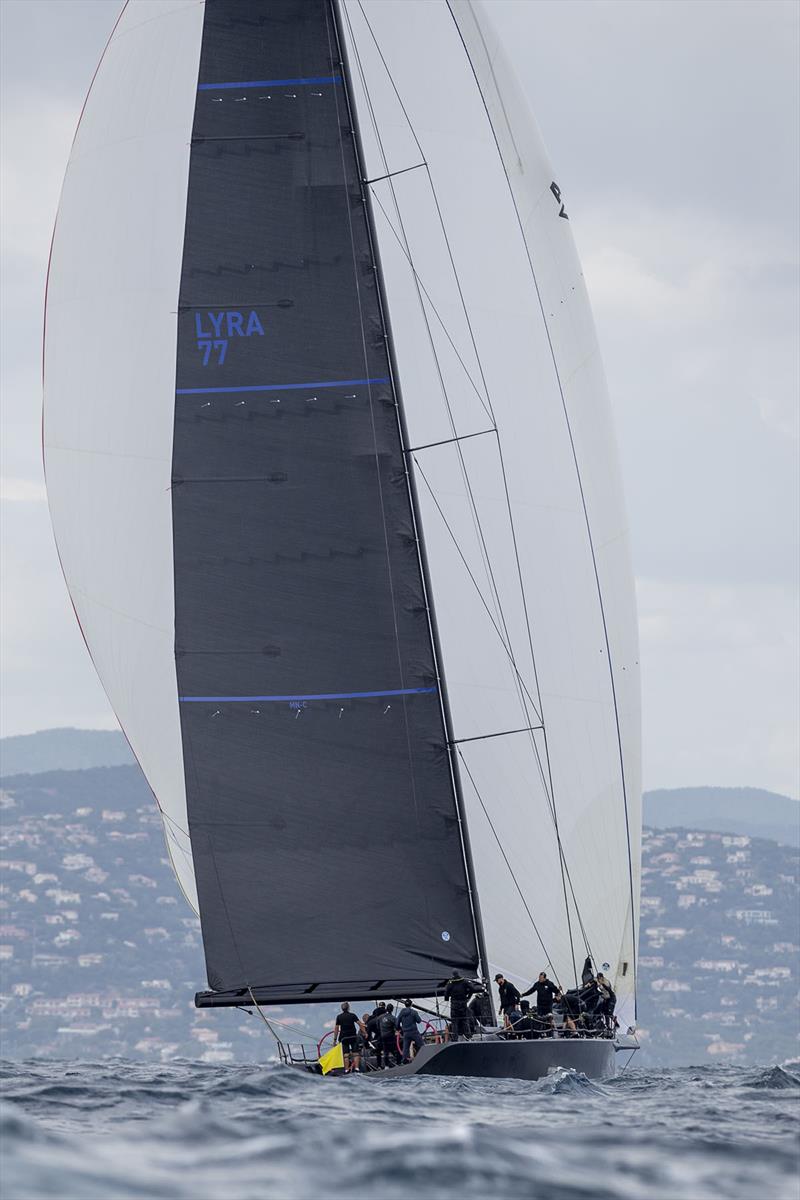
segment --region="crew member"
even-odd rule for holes
[[[540,1018],[546,1017],[552,1013],[554,998],[558,990],[557,986],[548,979],[545,972],[540,972],[537,981],[521,996],[536,995],[537,1015]]]
[[[361,1061],[359,1029],[359,1020],[350,1010],[349,1002],[345,1001],[341,1005],[341,1012],[336,1016],[334,1030],[334,1044],[341,1043],[344,1057],[346,1073],[360,1070]]]
[[[453,1042],[457,1042],[461,1034],[469,1041],[472,1036],[472,1024],[468,1013],[467,1004],[470,997],[479,990],[469,980],[463,979],[456,969],[447,984],[444,993],[444,1000],[450,1002],[450,1037]]]
[[[397,1021],[394,1015],[394,1005],[390,1002],[386,1007],[384,1012],[379,1019],[380,1039],[384,1067],[395,1065],[397,1061]]]
[[[369,1017],[365,1022],[368,1041],[370,1047],[375,1054],[376,1064],[379,1069],[382,1067],[382,1041],[380,1029],[380,1021],[386,1011],[386,1006],[385,1002],[380,1002]]]
[[[412,999],[406,999],[403,1007],[398,1015],[398,1025],[402,1038],[402,1063],[410,1062],[416,1053],[424,1044],[423,1039],[418,1027],[422,1023],[422,1019],[417,1011],[413,1007]],[[413,1047],[414,1054],[410,1054]]]
[[[598,972],[596,980],[599,996],[595,1011],[600,1014],[607,1028],[612,1031],[618,1023],[613,1015],[616,1003],[616,995],[609,980],[604,976],[602,972]]]
[[[505,1027],[509,1027],[508,1013],[517,1007],[521,998],[518,989],[499,972],[495,977],[495,981],[498,985],[499,1001],[499,1011],[504,1020]]]

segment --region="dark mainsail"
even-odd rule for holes
[[[180,301],[173,462],[176,652],[188,814],[209,982],[216,994],[252,989],[257,999],[291,1001],[374,994],[431,993],[453,968],[474,973],[478,964],[477,937],[468,881],[377,277],[330,0],[206,0],[198,90],[193,130]]]

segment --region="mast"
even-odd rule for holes
[[[420,507],[412,460],[408,450],[410,444],[404,410],[389,309],[375,230],[375,217],[370,188],[366,182],[365,155],[356,109],[352,97],[352,73],[342,25],[340,7],[342,0],[330,0],[345,96],[367,218],[369,240],[390,367],[391,381],[412,515],[428,619],[431,635],[440,702],[447,741],[447,747],[457,811],[481,971],[486,987],[492,1022],[496,1020],[488,960],[462,786],[443,664],[443,658],[430,581],[430,572],[420,515]]]

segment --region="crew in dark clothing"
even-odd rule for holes
[[[499,1009],[501,1016],[505,1018],[505,1026],[509,1026],[508,1014],[513,1009],[517,1007],[521,998],[518,990],[513,984],[506,980],[502,974],[498,973],[495,977],[495,981],[498,985],[499,999]]]
[[[522,996],[536,995],[537,1015],[540,1019],[552,1014],[554,998],[558,990],[557,986],[548,979],[545,972],[540,972],[538,979]]]
[[[617,1024],[614,1014],[616,1003],[616,995],[610,983],[602,973],[598,973],[596,981],[599,995],[594,1011],[600,1015],[607,1029],[612,1032]]]
[[[456,1043],[462,1034],[469,1041],[472,1036],[472,1023],[469,1016],[467,1006],[469,998],[479,990],[469,980],[462,978],[458,971],[454,971],[452,977],[447,983],[444,994],[444,1000],[450,1002],[450,1039]]]
[[[492,1018],[487,1018],[484,1010],[488,1000],[485,988],[477,991],[468,1004],[468,1019],[470,1031],[473,1035],[486,1022],[487,1023]]]
[[[593,976],[587,981],[586,981],[579,991],[580,999],[587,1013],[594,1014],[600,999],[600,994],[597,982]]]
[[[344,1001],[341,1006],[341,1010],[335,1019],[334,1036],[334,1044],[340,1042],[342,1046],[346,1072],[359,1071],[361,1062],[361,1042],[359,1034],[359,1020],[350,1010],[349,1002]]]
[[[378,1068],[382,1068],[382,1041],[380,1029],[380,1022],[382,1017],[386,1011],[386,1005],[382,1001],[374,1010],[365,1023],[369,1046],[372,1050],[376,1059],[376,1064]]]
[[[397,1022],[395,1017],[393,1004],[389,1003],[386,1007],[384,1012],[379,1019],[380,1041],[384,1066],[388,1067],[397,1064]]]
[[[587,956],[582,969],[582,985],[585,985],[593,979],[594,975],[591,959],[591,957]]]
[[[508,1026],[498,1035],[505,1040],[517,1040],[522,1039],[529,1040],[538,1035],[535,1030],[535,1022],[530,1013],[530,1006],[527,1001],[523,1000],[507,1011]]]
[[[402,1062],[409,1062],[413,1056],[410,1052],[413,1046],[415,1054],[422,1047],[424,1043],[418,1027],[422,1023],[422,1019],[413,1007],[411,999],[406,999],[398,1017],[398,1025],[402,1038]]]
[[[583,989],[575,987],[562,993],[560,1004],[564,1027],[571,1036],[579,1036],[585,1031],[586,1023],[586,1009],[582,997]]]

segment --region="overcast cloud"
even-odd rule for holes
[[[798,794],[798,341],[798,12],[794,0],[490,0],[548,143],[584,262],[614,403],[631,521],[641,623],[646,786],[753,785]],[[120,7],[118,0],[2,0],[3,98],[2,176],[3,448],[3,734],[61,725],[113,727],[115,722],[84,649],[58,567],[44,497],[40,445],[41,310],[49,241],[63,172],[86,88]]]

